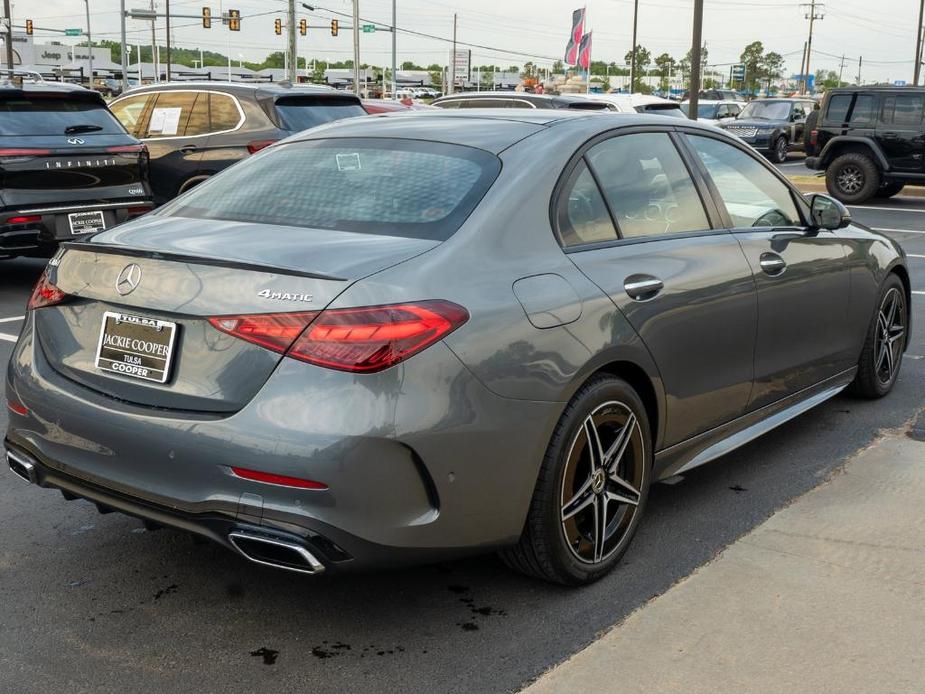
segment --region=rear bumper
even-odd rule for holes
[[[60,242],[80,238],[83,234],[72,232],[69,215],[84,212],[101,212],[106,228],[110,228],[153,209],[153,202],[147,197],[128,201],[108,202],[29,205],[6,209],[0,212],[0,257],[14,255],[47,255],[53,252]]]
[[[241,525],[300,539],[327,567],[338,568],[416,563],[486,551],[516,541],[522,529],[545,448],[563,404],[503,399],[487,390],[441,342],[388,371],[358,376],[284,359],[251,403],[226,418],[138,407],[108,397],[73,382],[53,370],[32,338],[33,321],[30,315],[7,371],[8,399],[24,404],[28,414],[11,413],[6,444],[32,461],[38,485],[58,488],[103,506],[161,524],[189,530],[229,547],[228,533]],[[300,489],[245,479],[234,475],[231,466],[323,482],[327,490]]]

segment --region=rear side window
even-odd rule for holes
[[[876,107],[874,95],[857,95],[852,112],[850,122],[853,125],[863,125],[873,123],[876,119]]]
[[[163,208],[164,215],[269,224],[445,241],[459,228],[484,195],[500,171],[501,161],[489,152],[465,146],[428,142],[378,138],[336,139],[331,138],[276,146],[224,171]]]
[[[617,240],[617,234],[607,207],[600,190],[585,163],[582,159],[570,175],[558,204],[557,215],[557,227],[562,244],[567,247],[599,242]]]
[[[290,96],[279,98],[275,103],[276,110],[285,129],[292,131],[300,131],[332,121],[344,118],[367,115],[365,111],[359,103],[353,99],[344,97],[312,96]]]
[[[241,121],[241,114],[235,100],[231,97],[225,94],[210,93],[208,96],[209,100],[210,114],[211,132],[221,132],[235,129]]]
[[[27,94],[0,98],[0,136],[66,135],[71,132],[83,134],[117,134],[125,132],[124,128],[103,104],[80,99],[73,99],[57,96],[47,97]]]
[[[826,120],[839,124],[847,122],[848,111],[851,104],[852,95],[848,94],[840,94],[830,97],[826,113]]]

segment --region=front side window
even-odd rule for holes
[[[567,247],[599,242],[617,240],[617,234],[605,202],[595,181],[583,160],[581,160],[569,177],[557,209],[557,225],[562,243]]]
[[[789,189],[759,162],[754,158],[731,144],[716,139],[692,135],[685,135],[698,154],[714,183],[735,228],[756,227],[798,226],[803,224]]]
[[[595,145],[587,152],[586,157],[600,184],[621,235],[626,238],[705,230],[711,228],[706,213],[691,177],[678,152],[667,133],[638,133],[615,137]]]
[[[923,115],[923,97],[916,95],[897,95],[885,98],[881,118],[884,123],[899,126],[917,126],[921,124]]]
[[[500,160],[490,152],[465,146],[419,141],[381,138],[331,139],[301,141],[275,146],[216,175],[164,208],[159,215],[233,221],[444,241],[460,227],[500,172]]]

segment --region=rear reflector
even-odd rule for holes
[[[41,215],[28,215],[26,216],[17,216],[11,217],[5,220],[4,224],[16,224],[35,223],[41,221]]]
[[[273,139],[268,139],[264,140],[260,140],[252,141],[247,144],[247,148],[249,153],[253,154],[273,144],[279,140]]]
[[[127,214],[131,217],[143,215],[151,211],[153,207],[152,205],[147,205],[143,206],[137,206],[131,207],[127,209]]]
[[[27,306],[29,310],[60,304],[67,299],[68,295],[61,290],[48,279],[46,272],[43,272],[35,286]]]
[[[312,480],[280,475],[236,467],[230,467],[234,475],[241,478],[265,483],[306,489],[323,490],[329,489],[326,484]]]
[[[22,404],[16,401],[11,400],[7,400],[7,406],[10,411],[18,415],[24,416],[28,414],[28,409]]]
[[[413,303],[308,312],[213,317],[207,320],[218,330],[293,358],[327,368],[353,372],[371,373],[386,369],[412,356],[444,337],[467,321],[470,316],[465,308],[451,302],[439,300],[428,300]]]

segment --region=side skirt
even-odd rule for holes
[[[854,378],[857,367],[853,367],[819,383],[734,420],[656,453],[654,467],[656,480],[664,479],[690,470],[726,454],[764,434],[836,395],[847,387]]]

